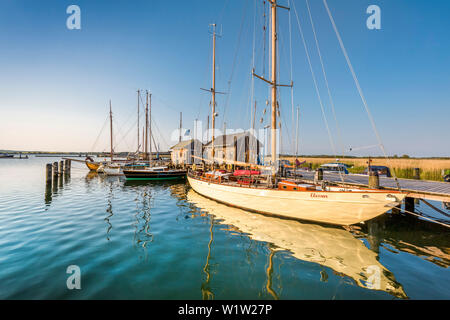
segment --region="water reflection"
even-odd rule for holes
[[[150,187],[146,186],[140,190],[137,194],[136,203],[136,208],[135,221],[134,228],[135,226],[134,241],[138,247],[143,249],[146,257],[147,257],[147,251],[146,251],[148,243],[153,241],[153,235],[150,230],[151,215],[152,201],[152,195]]]
[[[47,211],[55,197],[65,189],[63,188],[69,185],[70,181],[70,174],[59,174],[61,175],[53,176],[51,180],[46,182],[45,187],[44,197],[45,209]]]
[[[438,266],[445,268],[450,267],[450,234],[448,228],[412,217],[408,215],[398,214],[393,215],[385,215],[377,219],[370,221],[365,225],[348,227],[348,229],[356,237],[360,238],[375,239],[378,246],[395,253],[399,252],[405,252],[417,256]],[[374,249],[371,245],[371,249],[378,253],[378,248]]]
[[[400,298],[408,298],[402,287],[395,279],[391,272],[379,263],[377,252],[366,247],[362,241],[343,228],[327,227],[315,224],[302,223],[294,221],[269,217],[226,206],[203,197],[192,190],[187,193],[187,199],[197,207],[214,215],[216,220],[220,220],[224,224],[235,226],[239,231],[248,235],[251,239],[270,243],[278,248],[288,250],[296,259],[316,263],[332,269],[337,275],[348,277],[358,286],[373,290],[381,290]],[[266,291],[276,300],[278,296],[272,287],[273,261],[276,250],[272,250],[268,258]],[[328,274],[321,272],[320,277],[323,281],[327,280]]]
[[[213,300],[214,298],[214,294],[210,286],[211,275],[210,272],[210,265],[211,251],[213,240],[213,229],[214,221],[213,216],[210,216],[210,230],[209,228],[210,235],[210,239],[208,243],[208,252],[205,265],[203,268],[203,271],[205,275],[205,280],[202,284],[201,286],[202,298],[204,300]]]
[[[110,239],[109,234],[112,228],[112,225],[110,221],[110,218],[113,217],[112,203],[113,197],[113,186],[114,185],[110,184],[109,189],[107,200],[107,207],[106,211],[108,215],[106,217],[104,220],[105,220],[107,224],[106,237],[109,242]]]
[[[273,288],[272,289],[273,269],[273,258],[276,251],[276,250],[272,248],[268,248],[270,249],[270,253],[268,257],[268,262],[266,270],[266,275],[267,279],[266,286],[265,286],[267,291],[275,300],[279,300],[279,298],[277,294]]]

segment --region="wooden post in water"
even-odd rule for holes
[[[58,162],[54,162],[52,166],[53,176],[53,178],[57,178],[58,174]]]
[[[64,162],[62,159],[59,163],[59,175],[63,175],[64,169]]]
[[[64,174],[66,175],[70,175],[70,170],[71,160],[67,159],[65,159],[64,162]]]
[[[379,189],[379,176],[377,171],[369,171],[369,176],[368,187],[371,189]]]
[[[51,186],[52,178],[52,164],[46,164],[46,170],[45,168],[46,176],[46,185],[50,184]]]

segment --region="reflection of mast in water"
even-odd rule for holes
[[[276,300],[280,300],[276,292],[275,291],[272,287],[273,281],[272,283],[273,275],[273,258],[276,251],[274,249],[270,248],[269,247],[270,253],[268,259],[268,265],[266,269],[266,274],[267,278],[266,287],[267,292]]]
[[[108,241],[110,240],[109,235],[110,231],[112,228],[112,224],[110,223],[110,219],[113,215],[112,207],[113,189],[112,184],[110,184],[110,190],[108,198],[108,205],[106,211],[109,215],[104,219],[107,223],[108,227],[107,226],[106,236]]]
[[[153,241],[153,235],[150,231],[150,225],[151,215],[150,211],[151,205],[151,194],[148,185],[143,190],[143,192],[139,193],[136,199],[136,212],[135,217],[136,219],[134,240],[137,246],[142,247],[145,251],[148,243]],[[143,205],[140,207],[141,203]]]
[[[210,262],[211,250],[213,239],[213,221],[214,221],[212,216],[210,216],[210,240],[208,244],[208,253],[205,265],[203,269],[204,274],[205,272],[206,278],[205,282],[203,282],[201,287],[202,297],[203,300],[210,300],[214,299],[214,295],[210,287]]]

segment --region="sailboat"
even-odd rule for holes
[[[87,156],[84,162],[91,172],[92,171],[98,172],[100,173],[104,173],[105,166],[106,167],[110,164],[106,161],[98,162],[100,161],[94,161],[91,157]],[[113,133],[112,120],[112,112],[111,101],[109,102],[110,110],[110,142],[111,150],[110,154],[111,164],[113,161],[113,138],[112,131]]]
[[[253,72],[254,76],[270,84],[271,88],[271,159],[270,174],[266,179],[261,176],[251,176],[251,182],[244,185],[233,179],[233,175],[227,174],[214,170],[210,172],[190,171],[188,175],[188,181],[193,190],[204,196],[228,205],[255,212],[271,215],[336,225],[351,225],[372,219],[399,205],[406,195],[399,191],[389,191],[377,189],[347,187],[310,183],[295,179],[283,179],[277,176],[277,109],[278,105],[277,96],[277,87],[282,85],[277,82],[277,8],[286,8],[277,4],[277,0],[270,0],[271,10],[271,80],[267,80]],[[214,30],[213,39],[213,77],[211,93],[212,97],[212,160],[214,169],[216,160],[214,151],[215,85],[215,39],[216,35]],[[230,164],[267,169],[267,167],[225,160]]]
[[[152,147],[151,140],[152,142],[151,119],[151,96],[147,91],[146,100],[146,107],[145,112],[146,120],[145,127],[144,150],[144,160],[149,161],[149,167],[134,167],[126,165],[122,167],[123,173],[127,180],[166,180],[183,179],[186,177],[187,171],[182,169],[172,169],[166,166],[158,166],[153,164],[153,159],[151,147]],[[150,153],[147,151],[150,145]]]

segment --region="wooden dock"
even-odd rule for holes
[[[438,201],[446,202],[450,202],[450,183],[446,182],[429,181],[423,180],[402,179],[398,179],[401,191],[408,193],[408,198],[413,198]],[[324,173],[323,179],[340,185],[361,186],[368,186],[368,175],[348,174],[343,174],[342,176],[344,180],[343,182],[339,174],[329,173]],[[380,187],[390,190],[398,190],[396,180],[393,178],[380,177]],[[302,171],[301,174],[304,179],[314,181],[314,171]]]

